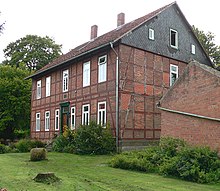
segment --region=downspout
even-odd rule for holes
[[[199,115],[191,113],[179,111],[170,109],[164,108],[158,105],[157,104],[157,108],[159,108],[161,110],[173,113],[184,115],[198,118],[209,120],[216,121],[220,122],[220,119],[218,118],[214,118],[201,115]]]
[[[116,129],[116,144],[117,152],[119,152],[119,91],[118,93],[119,89],[119,58],[118,54],[115,49],[114,50],[113,44],[114,43],[110,42],[111,49],[112,49],[116,56],[116,82],[115,80],[116,84],[115,90],[116,92],[116,119],[115,123]]]

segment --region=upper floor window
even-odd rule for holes
[[[36,94],[37,99],[40,99],[41,97],[41,80],[38,80],[37,83],[37,96]]]
[[[82,108],[82,125],[88,125],[89,123],[89,118],[90,108],[88,103],[87,105],[83,105]]]
[[[36,131],[40,131],[40,113],[36,113]]]
[[[172,29],[170,29],[170,46],[177,49],[178,47],[178,32],[176,30]]]
[[[75,129],[75,124],[76,126],[75,121],[75,107],[71,107],[71,130]]]
[[[51,87],[50,89],[51,85],[51,77],[50,76],[46,78],[46,97],[50,96],[50,91]]]
[[[46,111],[45,114],[45,131],[49,131],[50,127],[50,111]]]
[[[83,87],[91,85],[90,84],[90,62],[87,62],[83,64]]]
[[[98,70],[98,81],[99,83],[102,82],[106,81],[107,69],[107,56],[105,55],[106,56],[99,57],[98,62],[98,67],[99,65]]]
[[[194,44],[191,44],[191,53],[194,54],[196,53],[196,48]]]
[[[148,35],[150,36],[148,36],[150,40],[154,40],[154,29],[149,28],[151,29],[149,29],[149,34]]]
[[[99,102],[98,105],[98,124],[99,124],[104,127],[106,127],[106,102]]]
[[[55,130],[59,130],[59,109],[56,109],[55,112]]]
[[[178,77],[178,66],[174,65],[171,64],[170,67],[170,86],[172,86],[175,82]]]
[[[63,73],[63,92],[67,92],[68,90],[68,70],[64,70]]]

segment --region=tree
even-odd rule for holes
[[[215,36],[214,34],[210,32],[206,33],[204,31],[200,31],[199,29],[194,26],[192,26],[193,30],[201,44],[210,58],[216,66],[220,64],[220,46],[216,45],[214,41],[215,41]]]
[[[32,71],[33,70],[37,70],[41,68],[56,58],[62,53],[61,51],[62,45],[55,44],[55,41],[47,36],[45,37],[41,37],[34,35],[28,35],[16,41],[9,44],[3,51],[6,59],[3,63],[6,64],[17,67],[17,68],[20,67],[25,66],[28,70]]]
[[[1,25],[0,23],[0,36],[4,28],[4,24],[6,23],[2,23]],[[0,13],[1,15],[1,11]]]
[[[30,121],[31,95],[31,80],[23,80],[30,74],[27,70],[23,70],[18,68],[8,66],[0,65],[0,137],[6,139],[10,138],[11,139],[15,138],[15,132],[29,130],[30,125]]]

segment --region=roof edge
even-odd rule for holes
[[[110,45],[111,42],[109,42],[100,46],[87,51],[80,54],[76,56],[62,62],[58,64],[45,69],[41,71],[35,73],[25,78],[25,80],[35,77],[50,70],[51,70],[64,64],[80,57],[92,52],[102,48],[106,46]],[[113,43],[115,43],[114,41]]]

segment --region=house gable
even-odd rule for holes
[[[188,63],[193,60],[197,60],[201,63],[211,66],[213,65],[193,32],[191,27],[185,18],[183,14],[176,3],[174,3],[163,11],[144,23],[144,24],[134,30],[127,35],[122,38],[121,42],[125,44],[158,54]],[[176,31],[178,36],[178,41],[177,48],[170,47],[170,30]],[[154,30],[154,40],[149,39],[149,29]]]
[[[175,84],[170,88],[160,101],[161,107],[172,110],[198,115],[204,116],[212,118],[220,118],[220,99],[219,95],[220,89],[220,72],[214,69],[199,63],[193,60],[187,67],[183,73],[181,77],[179,77]]]

